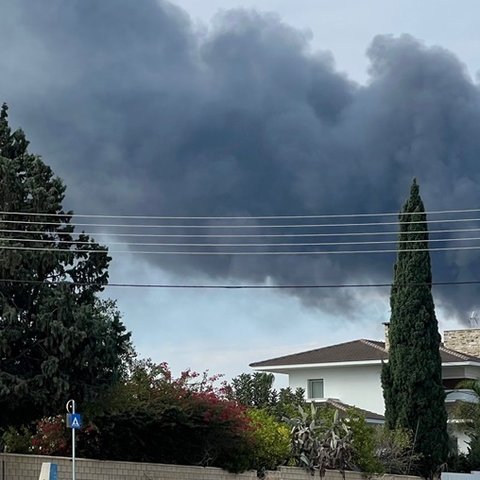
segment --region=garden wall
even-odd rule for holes
[[[236,475],[224,471],[219,468],[141,463],[104,461],[84,459],[76,459],[76,480],[252,480],[257,479],[256,472],[248,472]],[[71,462],[69,458],[10,454],[0,454],[0,480],[38,480],[42,462],[50,462],[58,464],[58,480],[71,480]],[[267,473],[267,480],[312,480],[311,476],[302,469],[291,467],[283,467],[276,471]],[[382,477],[382,480],[418,480],[417,477],[389,475]],[[328,471],[324,480],[343,480],[341,474],[335,471]],[[365,480],[360,473],[346,472],[346,480]]]

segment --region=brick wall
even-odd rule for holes
[[[313,478],[309,473],[302,469],[294,467],[280,467],[278,471],[272,472],[267,472],[266,480],[311,480],[320,478],[317,473]],[[382,475],[381,477],[377,477],[377,480],[420,480],[420,477],[401,475]],[[345,480],[366,480],[366,478],[375,479],[375,477],[365,477],[361,472],[345,472]],[[343,480],[341,473],[339,471],[327,470],[324,480]]]
[[[83,480],[250,480],[257,479],[256,472],[248,472],[237,475],[229,473],[217,468],[140,463],[103,461],[82,459],[76,459],[76,480]],[[27,455],[0,454],[0,480],[38,480],[42,462],[50,462],[58,464],[58,480],[71,480],[71,462],[68,458]]]
[[[236,475],[229,473],[217,468],[140,463],[103,461],[83,459],[77,459],[76,466],[76,480],[257,480],[256,472],[248,472]],[[42,462],[50,462],[58,464],[58,480],[71,480],[71,461],[67,458],[9,454],[0,454],[0,480],[38,480]],[[276,472],[267,472],[266,480],[312,480],[312,476],[300,468],[288,467],[282,467]],[[395,475],[381,477],[382,480],[419,480],[418,477],[414,477]],[[365,480],[361,473],[353,472],[346,472],[345,480]],[[336,471],[327,471],[325,480],[343,480],[341,474]]]
[[[465,354],[480,357],[480,329],[476,328],[444,331],[444,346],[447,348],[458,351]]]

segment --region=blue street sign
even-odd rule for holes
[[[50,479],[48,480],[58,480],[57,469],[57,464],[51,464],[50,471]]]
[[[42,462],[39,480],[58,480],[57,464],[52,463],[48,462]]]
[[[82,421],[81,414],[67,414],[67,427],[69,428],[76,429],[80,429],[81,427]]]

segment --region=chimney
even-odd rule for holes
[[[385,348],[388,353],[389,350],[389,327],[390,323],[389,322],[385,322],[383,323],[384,327],[385,344]]]
[[[480,328],[469,328],[471,329],[452,330],[444,331],[444,347],[469,355],[477,357],[480,357]]]

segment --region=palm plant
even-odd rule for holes
[[[471,391],[472,395],[472,401],[460,401],[457,403],[453,412],[455,417],[458,419],[463,420],[463,426],[468,432],[472,433],[480,431],[480,379],[469,379],[461,381],[457,384],[456,389],[467,389]]]

